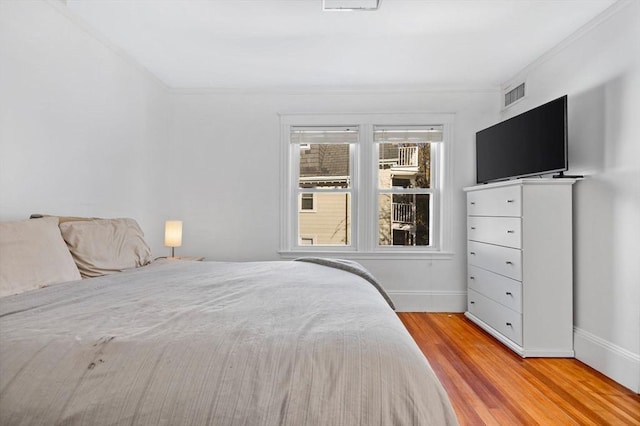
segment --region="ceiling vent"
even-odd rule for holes
[[[524,82],[519,85],[505,93],[504,98],[504,106],[505,108],[509,106],[518,100],[524,97],[525,93],[525,84]]]
[[[322,5],[323,11],[374,11],[378,9],[382,0],[323,0]]]

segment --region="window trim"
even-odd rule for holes
[[[287,135],[290,135],[291,128],[296,127],[307,127],[308,125],[292,124],[287,127],[288,132],[285,136],[286,153],[288,153],[288,160],[290,164],[290,174],[286,177],[289,181],[291,196],[298,200],[301,193],[325,194],[338,194],[345,193],[351,196],[350,207],[351,213],[350,218],[351,222],[350,226],[349,241],[347,245],[340,244],[332,245],[320,244],[316,250],[323,248],[335,251],[356,251],[357,248],[353,241],[357,241],[358,223],[355,219],[358,209],[358,205],[355,201],[360,181],[357,159],[359,155],[360,145],[361,130],[358,125],[349,124],[309,126],[310,127],[343,128],[358,128],[358,143],[348,143],[349,147],[349,161],[350,179],[348,188],[323,189],[324,188],[307,188],[301,189],[298,185],[298,179],[291,179],[295,176],[298,176],[300,164],[299,145],[291,142]],[[294,204],[291,204],[288,208],[291,212],[290,232],[291,236],[289,242],[292,251],[306,250],[310,246],[302,245],[297,236],[297,232],[293,230],[299,229],[300,223],[300,218],[299,214],[294,214],[293,209]],[[337,144],[342,144],[342,142],[334,142]],[[318,198],[314,194],[315,201]]]
[[[425,259],[452,258],[453,236],[451,213],[453,194],[452,181],[453,175],[454,127],[455,113],[418,113],[280,113],[281,162],[280,233],[280,255],[284,258],[292,258],[300,256],[337,256],[358,259],[382,258]],[[376,228],[378,222],[377,151],[373,138],[374,125],[409,126],[443,125],[443,142],[438,144],[438,166],[434,177],[438,185],[433,193],[437,200],[437,208],[433,210],[433,246],[395,246],[391,247],[378,245],[377,235],[372,230]],[[352,176],[353,180],[352,199],[352,246],[317,246],[313,248],[297,245],[295,229],[298,211],[297,189],[291,177],[298,162],[293,158],[289,134],[293,126],[358,126],[360,134],[352,158]]]

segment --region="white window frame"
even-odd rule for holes
[[[281,190],[280,255],[284,258],[292,258],[300,256],[338,256],[348,258],[401,258],[405,259],[442,258],[451,258],[453,241],[452,222],[452,206],[453,192],[452,187],[453,165],[452,161],[454,114],[420,113],[372,113],[317,114],[292,113],[280,115],[281,145]],[[437,163],[432,174],[433,186],[431,201],[432,226],[430,240],[432,246],[378,246],[378,194],[392,192],[394,190],[379,190],[378,185],[378,149],[373,140],[373,128],[377,126],[418,126],[441,125],[443,129],[443,142],[438,142],[435,154]],[[358,143],[352,146],[351,163],[352,188],[351,193],[351,246],[300,246],[297,236],[299,207],[297,181],[299,156],[290,140],[291,128],[299,126],[356,126],[360,129]]]
[[[317,251],[326,250],[340,252],[356,250],[355,243],[357,233],[355,219],[357,210],[356,195],[359,183],[357,158],[359,153],[360,143],[349,143],[349,187],[328,189],[322,188],[299,188],[299,171],[300,151],[301,147],[309,144],[294,144],[289,139],[292,127],[308,127],[307,123],[303,125],[293,124],[287,127],[288,134],[286,139],[288,158],[290,165],[290,174],[287,178],[290,182],[290,193],[291,203],[287,208],[292,213],[290,217],[291,237],[290,246],[294,252],[310,250],[308,245],[302,245],[300,240],[297,236],[299,227],[299,216],[292,211],[291,206],[299,205],[298,212],[300,212],[301,202],[299,194],[304,193],[314,193],[314,201],[318,201],[316,194],[351,194],[351,218],[349,241],[348,245],[340,244],[330,245],[322,244],[311,250]],[[314,124],[309,127],[329,129],[359,129],[358,134],[361,138],[361,129],[356,125],[351,124],[325,125]]]
[[[444,125],[443,127],[443,142],[430,143],[431,157],[431,165],[430,188],[380,188],[376,185],[374,190],[376,199],[374,217],[377,223],[380,206],[379,199],[381,194],[394,194],[408,195],[413,194],[430,196],[430,205],[431,225],[429,231],[429,236],[430,246],[385,246],[377,244],[374,250],[385,252],[390,250],[395,251],[401,250],[412,251],[433,251],[438,247],[437,232],[440,228],[441,218],[441,209],[437,208],[440,204],[441,194],[441,169],[443,166],[440,158],[444,143]],[[379,143],[374,143],[374,161],[375,175],[374,180],[378,183],[378,175]],[[403,125],[398,126],[385,126],[388,127],[401,127],[410,128],[411,126]],[[417,126],[422,129],[430,127],[430,125]],[[386,127],[379,125],[375,125],[372,127]],[[435,122],[430,124],[435,126]]]

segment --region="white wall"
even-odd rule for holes
[[[498,116],[498,91],[422,92],[296,92],[292,93],[226,92],[170,92],[145,71],[102,41],[92,30],[71,18],[61,2],[0,2],[0,57],[2,77],[0,84],[0,220],[19,220],[34,212],[104,217],[129,216],[139,220],[157,257],[169,253],[161,243],[164,219],[184,220],[184,244],[177,252],[183,255],[201,255],[213,260],[279,260],[280,141],[278,112],[456,112],[453,199],[454,258],[447,260],[361,261],[379,277],[401,307],[410,310],[464,310],[466,305],[464,197],[461,188],[474,183],[473,136],[477,129],[495,122]]]
[[[65,215],[131,216],[138,219],[147,228],[154,183],[151,156],[156,143],[166,137],[166,90],[148,74],[107,47],[66,15],[66,8],[57,2],[0,1],[0,220],[27,219],[32,212]]]
[[[516,108],[509,109],[505,118],[568,93],[569,154],[570,173],[586,175],[574,188],[574,257],[575,343],[576,357],[636,391],[640,391],[640,126],[640,2],[634,1],[617,4],[581,33],[557,47],[514,78],[513,83],[526,78],[527,96]]]
[[[405,112],[430,112],[455,113],[453,165],[454,169],[454,195],[452,215],[455,258],[447,260],[359,260],[379,278],[401,309],[462,311],[466,309],[465,250],[465,205],[462,187],[474,184],[475,177],[473,152],[475,131],[496,121],[499,113],[497,91],[477,92],[326,92],[271,93],[203,92],[174,92],[172,96],[172,118],[171,139],[161,151],[165,153],[164,164],[173,171],[159,178],[166,196],[166,205],[159,209],[165,216],[184,220],[184,245],[179,251],[186,255],[205,255],[208,259],[231,260],[279,260],[280,186],[280,134],[278,113]]]

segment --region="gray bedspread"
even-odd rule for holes
[[[352,273],[363,278],[372,284],[380,293],[387,302],[391,308],[395,310],[395,306],[393,302],[376,278],[365,268],[360,264],[354,261],[343,259],[339,259],[315,257],[303,257],[295,259],[297,261],[308,262],[339,269]]]
[[[260,262],[242,263],[161,261],[139,269],[109,276],[61,284],[0,300],[0,425],[341,425],[441,425],[457,423],[448,398],[420,350],[376,288],[366,280],[349,272],[307,262]]]

